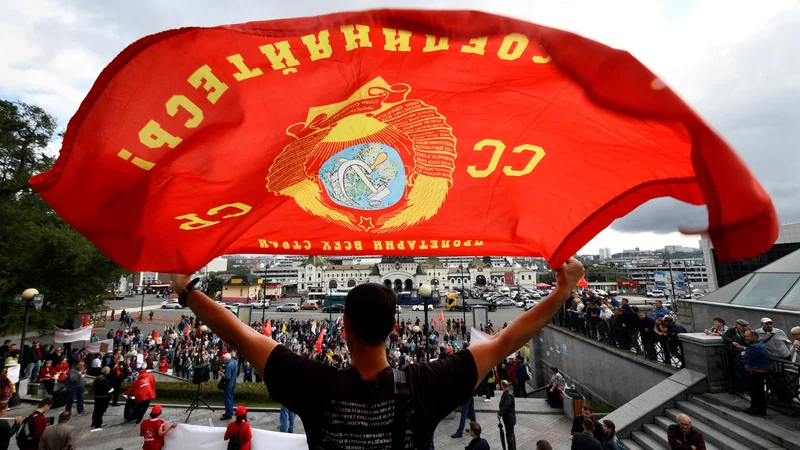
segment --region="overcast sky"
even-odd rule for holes
[[[289,2],[248,1],[218,2],[200,0],[122,1],[83,1],[28,0],[6,3],[0,16],[0,98],[36,103],[55,115],[64,128],[102,68],[127,45],[148,34],[184,26],[206,26],[384,7],[485,10],[571,31],[612,46],[628,50],[670,85],[736,149],[774,199],[782,223],[800,222],[800,203],[797,196],[800,185],[800,159],[797,148],[800,138],[800,7],[794,0],[745,1],[733,0],[646,0],[438,1],[296,0]],[[598,253],[599,247],[609,247],[614,251],[636,247],[652,249],[674,244],[697,247],[697,237],[684,237],[675,231],[682,225],[703,225],[706,221],[705,207],[692,207],[664,198],[647,203],[600,234],[581,253]]]

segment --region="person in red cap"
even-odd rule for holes
[[[162,412],[162,408],[159,404],[152,408],[150,415],[150,418],[143,421],[140,426],[140,434],[144,439],[142,450],[161,450],[164,444],[164,435],[173,428],[177,427],[177,423],[172,423],[168,428],[164,426],[164,421],[158,418]]]
[[[245,406],[241,405],[235,409],[235,414],[236,420],[228,424],[224,437],[224,440],[228,441],[235,438],[240,450],[250,450],[251,446],[250,442],[252,438],[251,427],[247,420],[246,415],[247,411]]]
[[[147,364],[144,363],[139,375],[129,389],[124,392],[125,396],[133,395],[136,402],[136,425],[141,423],[148,408],[151,400],[156,398],[155,379],[154,375],[147,372]]]

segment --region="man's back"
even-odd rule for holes
[[[602,450],[602,446],[600,442],[592,436],[582,432],[573,435],[571,450]]]
[[[58,450],[75,449],[75,433],[75,429],[73,426],[63,423],[61,423],[47,428],[41,438],[39,448],[41,450]]]
[[[467,447],[465,447],[465,450],[490,450],[490,446],[486,440],[478,437],[471,440]]]
[[[264,370],[266,384],[274,399],[301,417],[305,426],[309,448],[337,448],[358,443],[368,448],[390,448],[395,427],[396,405],[405,409],[406,448],[427,449],[433,432],[441,419],[468,400],[477,382],[477,372],[472,354],[467,350],[431,363],[414,364],[404,370],[410,392],[404,403],[396,403],[394,373],[388,367],[379,372],[375,380],[363,380],[355,367],[339,370],[292,353],[280,345],[272,353]]]

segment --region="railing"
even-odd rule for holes
[[[778,404],[800,411],[800,364],[782,359],[770,357],[771,365],[765,381],[767,399],[771,402]],[[740,351],[731,347],[725,347],[719,352],[722,365],[725,389],[734,394],[740,394],[747,391],[746,375]]]
[[[554,317],[552,321],[554,325],[574,331],[602,343],[634,353],[647,359],[679,369],[684,367],[683,347],[681,341],[675,336],[661,336],[653,332],[639,332],[638,328],[634,329],[623,326],[623,322],[615,315],[612,319],[606,320],[567,310],[562,309]]]

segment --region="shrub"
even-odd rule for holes
[[[243,404],[249,406],[280,406],[271,399],[264,383],[237,383],[234,393],[234,400],[236,404]],[[157,400],[167,403],[172,402],[188,403],[194,399],[197,393],[197,385],[187,382],[162,382],[156,384]],[[222,403],[224,391],[218,389],[216,381],[210,381],[200,385],[200,395],[203,400],[209,403]],[[125,392],[131,386],[131,382],[123,382],[119,393]],[[86,391],[87,397],[93,396],[93,386],[87,382]]]

